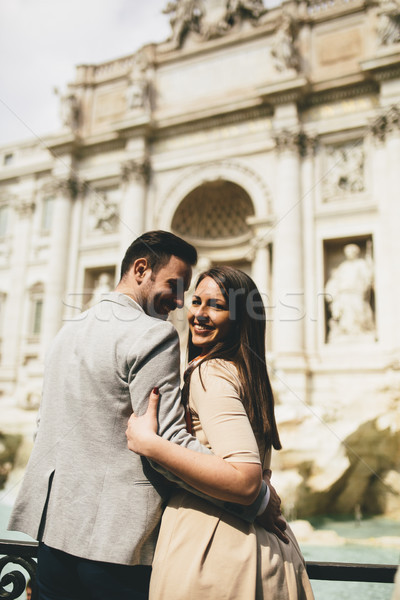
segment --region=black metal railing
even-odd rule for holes
[[[35,599],[36,583],[36,572],[37,542],[25,542],[10,540],[0,540],[0,587],[0,599],[15,600],[21,597],[26,587],[27,579],[31,579],[33,592],[32,598]],[[319,580],[388,583],[393,584],[398,565],[363,564],[307,561],[307,571],[310,579]],[[5,565],[18,565],[26,571],[27,575],[18,570],[14,570],[2,575]],[[11,591],[4,588],[11,586]]]

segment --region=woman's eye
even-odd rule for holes
[[[225,308],[226,307],[222,304],[218,302],[214,301],[210,301],[209,305],[214,308],[215,308],[219,310],[224,310]]]

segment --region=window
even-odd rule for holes
[[[40,336],[42,319],[43,299],[41,298],[39,299],[33,299],[33,306],[32,329],[32,335],[36,337]]]
[[[6,153],[3,158],[3,162],[4,166],[7,166],[12,164],[14,160],[14,155],[11,153]]]
[[[44,287],[42,283],[38,282],[30,288],[29,292],[30,296],[30,310],[29,325],[28,336],[33,339],[31,341],[35,341],[40,337],[42,326],[43,309],[44,297]]]

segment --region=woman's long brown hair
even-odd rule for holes
[[[243,391],[242,401],[255,434],[264,436],[268,447],[272,445],[277,450],[282,449],[274,414],[274,398],[267,370],[265,355],[265,337],[266,323],[265,312],[261,296],[253,280],[246,274],[238,269],[226,266],[212,268],[200,274],[195,287],[206,277],[212,278],[218,285],[228,305],[232,326],[228,337],[215,345],[199,364],[215,358],[231,361],[236,365]],[[199,355],[200,349],[194,346],[189,331],[188,354],[189,362]],[[184,385],[186,389],[189,383],[191,370]]]

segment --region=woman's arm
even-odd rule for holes
[[[153,460],[179,477],[185,482],[204,493],[224,501],[233,502],[247,505],[252,503],[256,498],[261,486],[262,471],[260,463],[227,461],[219,456],[213,455],[200,454],[189,449],[175,444],[157,435],[157,413],[159,394],[152,391],[147,412],[142,417],[131,416],[126,432],[129,449],[148,458]]]

